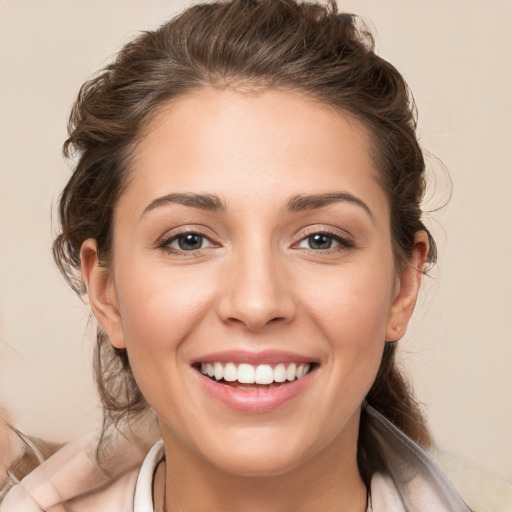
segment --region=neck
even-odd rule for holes
[[[362,512],[366,511],[367,492],[359,474],[357,466],[355,442],[347,443],[341,439],[328,446],[313,458],[282,474],[270,476],[247,476],[228,473],[183,450],[171,448],[167,454],[168,467],[161,467],[160,475],[155,482],[155,496],[163,502],[162,510],[225,512],[281,512],[285,511],[304,512],[314,510],[320,510],[342,512]]]

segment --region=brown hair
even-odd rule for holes
[[[373,156],[381,173],[381,180],[390,200],[393,248],[397,265],[405,265],[411,253],[415,233],[421,229],[427,232],[430,244],[427,260],[432,264],[436,258],[435,243],[422,222],[420,205],[424,192],[424,159],[415,134],[416,123],[414,103],[404,79],[394,67],[374,53],[374,40],[366,28],[354,15],[337,12],[335,1],[322,5],[285,0],[235,0],[193,6],[155,31],[144,32],[120,51],[115,60],[82,87],[69,119],[69,136],[64,146],[65,156],[78,155],[75,170],[61,196],[59,210],[62,229],[53,246],[55,260],[69,283],[80,294],[85,293],[79,272],[81,244],[90,237],[97,240],[100,261],[107,266],[111,249],[113,209],[126,183],[132,155],[142,131],[160,107],[172,99],[202,87],[250,86],[293,90],[354,115],[367,127],[371,137]],[[96,379],[105,411],[105,427],[145,410],[147,405],[134,380],[126,352],[112,348],[105,334],[98,329],[95,365]],[[414,439],[425,445],[429,442],[428,430],[409,386],[398,370],[394,358],[395,344],[386,344],[379,372],[366,400]],[[358,452],[359,469],[366,483],[380,463],[362,412]]]

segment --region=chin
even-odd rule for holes
[[[261,450],[255,453],[244,450],[240,453],[238,452],[231,453],[227,456],[216,455],[213,459],[213,465],[223,472],[242,477],[257,477],[259,478],[280,476],[294,471],[308,460],[305,454],[300,454],[295,451],[290,453],[280,453],[277,455],[266,450]]]
[[[293,472],[305,464],[310,464],[315,457],[323,458],[322,454],[330,450],[337,437],[334,431],[330,437],[326,431],[320,431],[319,426],[304,423],[303,428],[297,428],[297,422],[292,422],[288,427],[275,425],[256,428],[241,427],[230,431],[227,429],[212,435],[205,434],[200,443],[196,447],[197,453],[211,465],[226,473],[246,477],[268,477],[279,476]]]

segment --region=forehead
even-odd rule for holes
[[[131,164],[131,179],[120,203],[132,198],[135,202],[131,207],[139,208],[155,197],[173,192],[202,192],[213,193],[230,200],[250,199],[256,196],[283,201],[291,195],[322,193],[343,190],[379,203],[378,207],[387,208],[387,202],[378,181],[378,173],[370,151],[370,139],[364,125],[349,114],[308,98],[297,92],[274,90],[243,92],[227,89],[204,88],[177,99],[162,107],[147,126],[134,152]]]

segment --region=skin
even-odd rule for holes
[[[398,272],[391,247],[389,200],[378,182],[378,170],[370,155],[368,133],[358,120],[293,92],[270,90],[258,93],[207,88],[190,94],[162,108],[147,128],[136,150],[130,180],[115,209],[113,255],[109,270],[98,265],[95,240],[87,240],[81,249],[82,270],[95,316],[115,347],[127,349],[137,383],[157,415],[167,454],[167,468],[159,471],[155,493],[170,510],[296,511],[309,510],[364,511],[367,494],[356,467],[356,446],[361,404],[377,373],[385,340],[396,341],[403,335],[414,307],[427,248],[426,234],[417,233],[410,262]],[[190,362],[208,353],[227,350],[261,351],[270,349],[286,350],[309,357],[319,364],[303,393],[272,411],[244,414],[211,400]],[[158,199],[171,193],[215,195],[226,210],[209,211],[188,205]],[[344,200],[305,209],[289,209],[290,199],[296,196],[345,193]],[[181,250],[176,235],[191,232],[203,234],[198,250]],[[327,248],[312,245],[314,233],[328,233]]]

